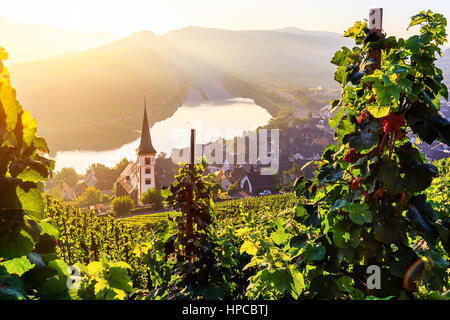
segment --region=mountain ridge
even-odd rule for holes
[[[7,19],[0,17],[0,46],[4,47],[10,54],[9,64],[42,60],[62,54],[71,52],[80,51],[100,46],[115,40],[119,37],[103,32],[92,32],[84,33],[37,24],[32,24],[7,20]]]
[[[254,99],[274,115],[277,111],[276,102],[260,98],[261,91],[255,86],[245,86],[246,77],[272,76],[277,79],[280,71],[292,71],[294,77],[313,83],[311,75],[315,73],[317,83],[332,76],[333,68],[329,62],[335,50],[345,42],[338,37],[328,38],[279,32],[271,30],[248,30],[238,31],[193,26],[174,30],[160,36],[147,29],[94,48],[63,54],[42,60],[9,65],[12,76],[11,81],[16,88],[19,99],[37,119],[40,125],[39,133],[48,139],[51,150],[68,150],[75,149],[102,150],[119,146],[137,138],[142,106],[142,98],[146,91],[148,96],[149,120],[151,124],[171,116],[183,102],[194,104],[205,103],[205,98],[212,102],[227,99],[236,95]],[[228,91],[237,86],[246,87],[246,91],[232,90],[234,94]],[[89,124],[99,123],[97,128]],[[228,80],[225,87],[224,76]]]

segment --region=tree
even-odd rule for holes
[[[70,168],[65,167],[55,174],[55,180],[59,181],[63,181],[67,183],[72,189],[76,186],[79,179],[79,176],[73,167],[68,167]]]
[[[271,118],[268,123],[267,128],[273,129],[277,129],[281,130],[286,129],[289,127],[289,123],[287,120],[275,118]]]
[[[237,183],[232,183],[234,184],[230,184],[228,187],[227,191],[229,195],[232,193],[237,192],[239,189],[239,187]]]
[[[288,122],[295,117],[296,113],[296,112],[295,108],[291,107],[283,107],[285,108],[281,108],[277,113],[276,118],[280,120],[283,120]]]
[[[102,203],[105,204],[109,203],[111,198],[108,194],[103,194],[102,197]]]
[[[406,298],[435,296],[448,287],[449,275],[447,271],[450,251],[449,240],[450,217],[448,213],[436,212],[427,200],[425,191],[437,174],[437,168],[426,160],[417,147],[410,142],[406,132],[410,130],[423,141],[430,143],[437,139],[449,145],[450,141],[450,123],[437,113],[440,97],[448,99],[447,86],[443,83],[442,71],[435,66],[436,55],[441,55],[440,47],[446,40],[446,20],[442,15],[423,11],[413,17],[409,26],[420,25],[420,33],[405,40],[369,32],[366,22],[357,22],[344,36],[354,39],[357,45],[351,49],[345,47],[336,52],[331,62],[337,66],[335,78],[342,86],[341,99],[330,102],[334,111],[339,109],[329,123],[337,132],[337,146],[331,145],[326,148],[320,161],[316,161],[317,170],[313,182],[301,177],[294,184],[300,203],[296,209],[296,219],[314,235],[306,244],[299,263],[310,284],[306,297],[320,299],[337,298],[363,299],[367,296]],[[373,289],[367,283],[369,266],[378,266],[380,271],[381,288]]]
[[[163,207],[163,203],[162,202],[164,198],[162,197],[161,192],[154,188],[149,188],[142,194],[141,198],[141,202],[144,204],[151,204],[153,208],[158,209],[162,208]]]
[[[299,164],[294,162],[290,169],[286,170],[283,170],[282,177],[283,175],[283,183],[288,185],[292,185],[297,178],[302,175],[304,175],[303,171],[300,166]]]
[[[120,173],[119,173],[115,170],[108,167],[103,164],[99,163],[95,163],[90,165],[89,169],[87,170],[86,175],[87,175],[92,171],[94,171],[95,175],[95,176],[98,180],[96,187],[102,190],[108,190],[112,189],[115,182],[119,176]]]
[[[122,173],[125,168],[130,162],[128,159],[124,158],[118,163],[117,163],[113,170],[117,171],[115,172],[120,175]]]
[[[56,185],[50,189],[49,193],[52,195],[53,199],[62,200],[60,201],[64,200],[64,195],[59,184]]]
[[[289,122],[295,118],[295,114],[296,114],[295,108],[289,107],[285,107],[280,109],[279,109],[275,118],[270,119],[268,124],[267,127],[269,128],[282,130],[283,129],[287,129],[289,126]]]
[[[99,190],[91,186],[90,186],[83,192],[77,200],[77,202],[80,206],[85,207],[92,205],[98,204],[102,203],[102,194],[101,190]]]
[[[135,205],[132,199],[128,196],[121,196],[114,198],[114,199],[111,204],[112,210],[115,216],[124,216],[129,214],[130,210],[134,208]]]
[[[281,180],[280,174],[278,171],[274,176],[275,184],[275,188],[278,190],[284,190],[284,184],[282,182],[282,178]]]
[[[86,172],[85,176],[90,175],[88,174],[92,171],[96,172],[95,171],[99,169],[101,170],[105,170],[110,169],[105,165],[101,163],[92,163],[86,171]]]

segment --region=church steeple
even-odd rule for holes
[[[156,151],[153,146],[151,140],[149,127],[147,115],[146,110],[146,101],[144,98],[144,116],[142,126],[141,139],[140,144],[136,151],[137,153],[137,158],[138,194],[139,204],[142,204],[141,198],[144,192],[145,192],[150,188],[156,188]]]
[[[147,115],[146,110],[146,98],[144,98],[144,116],[142,126],[141,138],[139,148],[138,146],[137,153],[138,155],[149,154],[156,154],[156,150],[154,148],[152,144],[149,127]]]

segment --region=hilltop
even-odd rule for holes
[[[275,93],[262,91],[257,83],[294,78],[307,83],[320,83],[331,76],[333,71],[329,61],[334,51],[347,41],[338,35],[309,32],[304,34],[271,30],[254,30],[234,31],[191,26],[158,36],[149,31],[142,31],[99,47],[79,52],[68,53],[43,60],[11,65],[12,80],[20,100],[38,120],[41,134],[47,137],[52,151],[76,149],[100,150],[116,147],[137,138],[144,91],[148,96],[151,124],[171,116],[187,97],[191,103],[200,103],[209,100],[213,101],[238,96],[253,98],[275,116],[280,105],[286,102]],[[246,90],[237,92],[231,88],[237,86]],[[248,81],[253,85],[246,86]]]
[[[0,17],[0,46],[4,47],[9,53],[10,57],[7,64],[26,62],[45,59],[62,54],[78,51],[82,51],[104,45],[118,39],[118,37],[107,33],[97,32],[83,33],[35,24],[10,21]]]

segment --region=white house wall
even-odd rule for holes
[[[138,157],[138,174],[139,180],[138,193],[139,203],[141,204],[140,198],[142,194],[142,193],[146,192],[149,188],[154,188],[156,187],[155,182],[155,156],[153,155],[141,155],[139,156]],[[146,157],[150,157],[150,165],[146,165],[145,162],[145,158],[148,158]],[[145,184],[145,179],[151,179],[151,184]],[[145,170],[146,168],[150,168],[150,173],[146,175]]]

